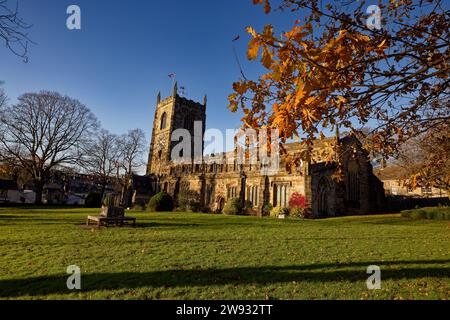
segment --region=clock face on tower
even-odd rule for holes
[[[165,138],[163,136],[159,136],[157,139],[157,144],[160,150],[164,148],[165,144]]]
[[[161,160],[163,155],[165,152],[166,140],[164,136],[158,136],[156,139],[156,152],[155,157],[160,160]]]

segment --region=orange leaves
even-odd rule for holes
[[[348,100],[344,97],[340,95],[338,97],[337,96],[338,102],[342,103],[346,103],[347,101]]]
[[[251,35],[252,35],[253,38],[256,38],[257,37],[257,33],[256,33],[255,29],[249,26],[246,29],[247,32]]]
[[[261,43],[256,37],[249,42],[247,54],[249,60],[254,60],[257,58],[261,44]]]
[[[302,82],[298,85],[297,84],[297,89],[295,97],[295,102],[294,100],[295,105],[298,105],[303,98],[305,97],[306,93],[304,90],[305,86],[305,84],[306,83]]]
[[[289,40],[294,40],[298,42],[299,42],[306,36],[312,32],[312,30],[308,30],[308,29],[306,26],[302,25],[303,26],[299,26],[295,25],[291,30],[284,33],[284,36]]]
[[[247,90],[248,90],[248,86],[247,83],[241,81],[233,84],[233,89],[240,95],[244,95]]]
[[[233,85],[234,93],[229,96],[231,111],[243,110],[245,116],[242,121],[255,129],[260,125],[280,129],[282,139],[288,139],[298,134],[312,145],[312,141],[320,136],[321,131],[329,132],[339,126],[345,131],[352,131],[355,126],[364,126],[373,121],[380,125],[363,144],[368,150],[382,152],[387,155],[393,155],[399,142],[423,127],[430,120],[448,119],[448,107],[442,102],[447,92],[449,75],[448,48],[445,31],[449,29],[448,14],[440,8],[425,10],[427,14],[418,15],[398,24],[384,24],[382,30],[369,30],[366,26],[364,6],[349,16],[337,0],[326,5],[328,12],[324,12],[322,7],[308,8],[308,4],[318,2],[315,0],[301,1],[288,1],[301,18],[294,23],[291,29],[278,35],[270,24],[258,33],[253,27],[246,28],[251,37],[246,55],[251,60],[258,59],[267,70],[256,82],[242,81]],[[391,0],[382,10],[389,17],[405,17],[416,10],[416,6],[422,7],[422,1]],[[269,0],[252,0],[255,5],[264,5],[266,12],[270,11]],[[395,107],[396,100],[403,105]],[[424,6],[431,1],[423,1]]]
[[[253,0],[253,4],[263,4],[264,2],[264,10],[266,14],[270,12],[271,11],[271,7],[269,1],[270,0]]]
[[[366,35],[364,35],[360,33],[356,33],[354,36],[354,38],[358,41],[368,42],[372,39]]]
[[[266,25],[263,34],[257,34],[255,30],[251,27],[246,28],[247,32],[254,38],[250,40],[248,47],[247,55],[249,60],[255,60],[258,56],[261,47],[263,47],[262,54],[261,62],[265,67],[269,69],[271,67],[273,60],[272,61],[273,55],[271,48],[270,50],[268,45],[273,45],[274,42],[273,29],[271,25]]]
[[[268,69],[271,67],[273,60],[272,61],[272,56],[273,56],[269,49],[266,47],[264,47],[263,52],[262,58],[261,61],[264,66]]]

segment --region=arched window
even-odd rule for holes
[[[355,208],[359,208],[360,193],[360,189],[359,168],[358,163],[353,159],[349,161],[346,174],[346,198],[348,202],[348,205]]]
[[[329,202],[330,185],[328,179],[324,177],[322,177],[319,181],[317,191],[317,211],[320,217],[321,216],[328,216],[330,211]]]
[[[167,116],[166,112],[164,112],[161,117],[160,126],[160,130],[164,129],[166,128]]]
[[[274,184],[273,191],[274,198],[273,205],[274,206],[288,207],[288,204],[289,186],[285,184]]]
[[[258,186],[249,186],[247,189],[247,199],[252,205],[254,207],[258,206]]]

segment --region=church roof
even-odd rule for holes
[[[405,178],[406,177],[406,173],[405,169],[397,165],[392,164],[387,166],[383,168],[380,168],[374,169],[374,174],[381,180],[400,180]]]

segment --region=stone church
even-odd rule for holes
[[[384,197],[383,185],[374,174],[368,156],[354,136],[348,136],[340,139],[332,138],[314,142],[313,157],[311,163],[304,163],[297,168],[288,172],[285,168],[285,157],[281,156],[279,169],[274,175],[261,170],[261,164],[221,162],[217,163],[206,160],[176,163],[170,158],[172,150],[178,142],[171,142],[171,135],[176,129],[183,128],[188,130],[194,138],[194,121],[202,121],[202,135],[205,131],[207,96],[201,104],[178,95],[176,83],[172,95],[162,100],[158,93],[148,161],[146,180],[147,197],[161,190],[168,192],[176,199],[181,189],[189,189],[198,193],[201,206],[212,212],[218,212],[223,208],[226,201],[231,198],[240,198],[255,215],[261,215],[263,206],[268,203],[274,206],[288,207],[289,199],[294,192],[304,195],[311,214],[315,217],[325,217],[354,214],[365,214],[377,212],[382,208]],[[321,161],[319,154],[326,141],[339,143],[339,156],[343,162],[343,178],[339,181],[333,178],[337,164]],[[284,145],[287,154],[298,152],[302,149],[301,143],[288,143]],[[203,135],[200,144],[203,150]]]

